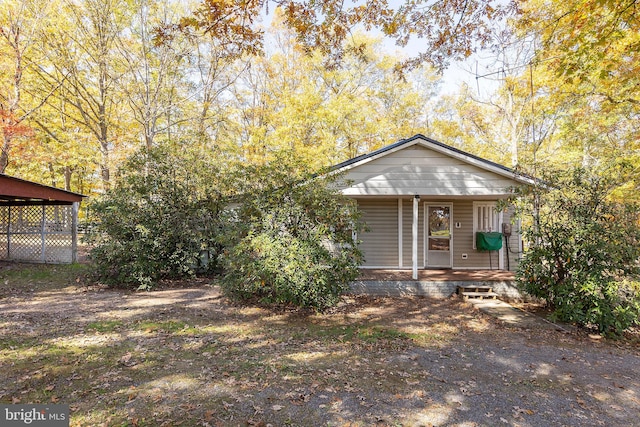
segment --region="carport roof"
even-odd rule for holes
[[[29,181],[9,176],[4,174],[0,174],[0,205],[37,204],[69,204],[82,201],[84,195]]]

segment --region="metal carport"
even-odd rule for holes
[[[71,263],[77,261],[77,231],[79,204],[85,196],[71,192],[2,174],[0,174],[0,260],[20,261],[46,263]]]

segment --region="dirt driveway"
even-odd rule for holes
[[[217,426],[319,426],[323,425],[456,426],[637,426],[640,419],[640,356],[637,344],[592,340],[586,334],[510,327],[455,299],[433,300],[422,298],[346,298],[339,308],[323,315],[276,311],[231,305],[214,286],[171,289],[149,293],[132,293],[85,286],[74,282],[71,273],[61,286],[50,286],[48,277],[29,279],[29,286],[16,287],[13,276],[0,276],[0,403],[62,403],[71,405],[71,425],[84,426]]]

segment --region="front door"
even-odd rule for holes
[[[426,218],[425,222],[426,230],[425,234],[426,238],[425,250],[425,263],[427,268],[452,268],[452,253],[451,216],[452,206],[449,204],[427,204],[425,211]]]

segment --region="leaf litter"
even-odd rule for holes
[[[0,280],[0,396],[1,403],[61,403],[70,405],[72,426],[127,425],[147,426],[388,425],[576,425],[633,425],[640,413],[640,360],[637,344],[588,339],[587,333],[526,329],[503,325],[456,299],[345,297],[339,306],[323,314],[239,306],[224,299],[216,286],[174,287],[151,293],[134,293],[89,286],[72,279],[56,284],[31,284],[25,291],[14,280]]]

